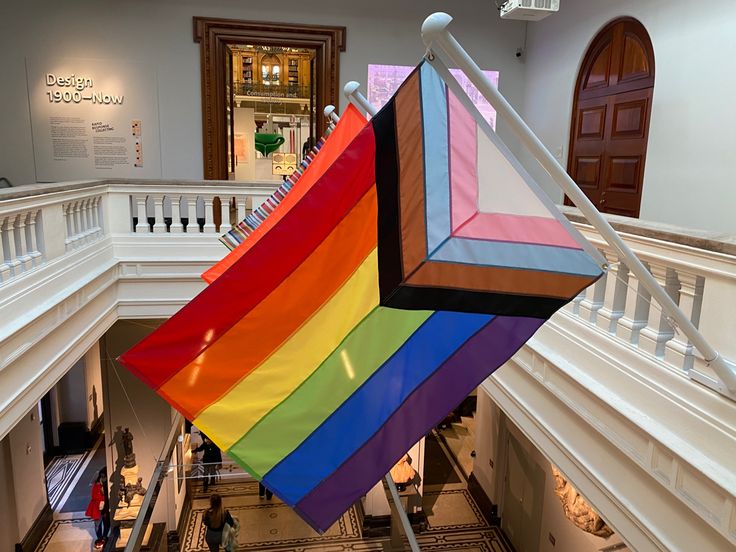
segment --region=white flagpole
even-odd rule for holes
[[[422,38],[427,48],[438,47],[457,67],[461,69],[505,121],[515,134],[602,236],[617,252],[624,262],[662,308],[676,323],[693,344],[704,356],[706,363],[710,365],[731,393],[736,393],[736,364],[722,357],[709,343],[641,262],[595,207],[498,90],[494,88],[478,66],[446,28],[453,18],[444,12],[436,12],[425,19],[421,29]]]
[[[355,81],[349,81],[344,87],[344,94],[353,104],[367,112],[371,116],[375,116],[378,111],[365,97],[358,89],[361,85]]]
[[[325,117],[329,119],[332,123],[336,124],[339,120],[339,116],[337,115],[335,106],[330,104],[325,107],[323,112]]]

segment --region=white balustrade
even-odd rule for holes
[[[186,243],[185,234],[198,234],[197,248],[211,243],[214,258],[225,254],[217,238],[263,203],[277,187],[252,184],[239,185],[227,182],[171,182],[113,180],[72,185],[45,185],[55,194],[18,196],[6,201],[0,192],[0,286],[24,273],[35,270],[49,260],[88,249],[108,235],[135,237],[134,244],[163,244],[168,233],[180,235],[176,244]],[[702,382],[713,376],[699,353],[681,332],[677,330],[614,252],[589,225],[575,223],[605,256],[610,268],[603,278],[572,300],[566,311],[582,323],[594,326],[621,346],[638,348],[642,355],[658,359]],[[724,315],[731,315],[728,305],[736,304],[736,255],[714,252],[657,238],[646,238],[630,232],[624,238],[693,323],[714,341],[714,345],[725,358],[736,359],[736,323],[722,323]],[[216,197],[221,199],[217,214],[213,210]],[[629,228],[637,228],[638,221],[627,221]],[[236,222],[230,217],[233,202]],[[220,218],[219,231],[214,222]]]
[[[37,221],[40,213],[39,208],[25,211],[6,214],[0,214],[0,283],[5,282],[41,264],[43,254],[39,249],[39,241]]]
[[[609,270],[598,282],[574,298],[566,308],[567,312],[584,323],[596,326],[626,346],[637,347],[641,353],[656,358],[706,384],[722,391],[722,387],[714,382],[717,378],[708,368],[701,355],[683,333],[678,331],[670,317],[663,313],[660,306],[641,285],[625,264],[620,262],[616,254],[589,226],[577,224],[590,240],[601,249],[609,264]],[[629,235],[625,235],[626,240],[653,275],[695,326],[716,342],[720,354],[731,360],[736,356],[736,345],[722,334],[733,330],[718,322],[732,315],[730,305],[736,304],[736,256],[711,252],[677,244]],[[704,312],[704,299],[708,299],[708,312]]]
[[[100,214],[101,204],[101,197],[98,195],[82,198],[61,205],[61,209],[65,220],[65,227],[66,235],[64,243],[67,251],[80,248],[99,239],[102,235],[103,231],[100,225],[102,218]]]

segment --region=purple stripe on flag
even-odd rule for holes
[[[511,357],[537,330],[546,320],[536,318],[498,316],[481,330],[449,359],[399,407],[377,433],[355,454],[297,504],[296,508],[320,530],[325,531],[361,496],[386,474],[392,466],[411,445],[420,439],[487,377]]]

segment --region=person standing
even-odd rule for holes
[[[267,489],[263,483],[259,481],[259,498],[264,498],[264,495],[267,500],[271,500],[273,496],[273,494],[271,490]]]
[[[205,536],[205,540],[209,548],[210,552],[219,552],[223,539],[223,532],[226,523],[232,528],[235,524],[233,519],[229,512],[223,507],[221,498],[219,494],[213,493],[210,497],[210,508],[205,512],[203,523],[207,528]]]
[[[207,492],[209,486],[214,485],[217,472],[220,469],[222,461],[221,451],[206,435],[202,434],[203,440],[202,444],[192,449],[192,453],[204,451],[202,463],[204,468],[204,478],[203,491]]]
[[[95,545],[95,549],[101,549],[104,545],[106,541],[110,523],[109,514],[109,503],[108,499],[106,469],[102,468],[98,473],[93,483],[90,501],[86,510],[85,515],[94,519],[96,538]]]

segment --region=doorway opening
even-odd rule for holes
[[[316,82],[315,65],[316,49],[267,45],[227,44],[227,52],[229,104],[227,108],[228,179],[243,181],[279,181],[292,174],[317,140]]]
[[[614,20],[604,27],[592,41],[583,60],[576,85],[571,126],[568,172],[599,211],[636,218],[639,216],[654,82],[654,55],[651,40],[644,26],[635,19],[626,17]],[[565,204],[572,205],[566,196]]]
[[[295,153],[300,161],[304,143],[322,136],[326,126],[323,117],[317,116],[328,103],[338,107],[339,53],[345,50],[346,27],[255,22],[194,17],[194,38],[201,46],[204,178],[222,180],[237,178],[236,170],[253,151],[265,158],[277,153]],[[256,128],[262,136],[256,142],[255,129],[252,144],[244,131],[234,128],[238,122],[236,109],[253,110],[253,125],[260,123]],[[288,159],[279,156],[280,171],[287,171],[282,165]],[[241,121],[248,121],[248,116],[241,113]],[[281,174],[268,173],[280,180]],[[279,137],[285,138],[282,145]]]

